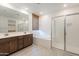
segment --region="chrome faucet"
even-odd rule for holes
[[[26,34],[26,32],[23,33]]]
[[[3,34],[6,36],[10,35],[6,33],[7,34]]]

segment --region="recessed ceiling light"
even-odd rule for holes
[[[67,4],[64,4],[64,7],[67,7]]]

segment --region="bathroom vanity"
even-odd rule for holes
[[[32,45],[33,41],[33,37],[32,33],[30,33],[28,32],[31,32],[31,28],[30,30],[31,25],[28,24],[32,22],[28,21],[30,20],[29,15],[30,14],[26,14],[21,12],[17,10],[12,9],[5,7],[4,7],[0,5],[0,56],[9,55],[12,53],[22,49],[28,46]],[[28,33],[26,33],[27,31]]]
[[[22,35],[13,35],[2,37],[0,37],[0,54],[1,56],[4,55],[2,56],[6,55],[10,55],[12,53],[20,50],[31,45],[32,45],[33,41],[33,34],[22,34],[24,35],[20,34]]]

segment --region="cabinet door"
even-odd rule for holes
[[[33,35],[32,34],[28,35],[29,46],[30,45],[33,43]]]
[[[29,42],[28,41],[28,36],[26,36],[28,35],[24,36],[24,47],[27,47]]]
[[[24,38],[24,47],[26,47],[32,44],[33,42],[33,35],[29,34],[30,35],[26,35]]]
[[[15,37],[11,38],[10,39],[10,53],[17,51],[17,38]]]
[[[9,44],[9,40],[7,39],[1,39],[0,42],[0,55],[8,55],[9,53],[9,49],[10,51],[9,46],[10,48]]]
[[[18,39],[18,49],[22,49],[24,46],[23,47],[24,41],[24,37],[23,36],[19,36]]]

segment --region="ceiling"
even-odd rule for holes
[[[79,5],[78,3],[69,3],[67,4],[66,2],[67,8],[66,6],[65,8],[63,3],[8,3],[14,8],[20,10],[26,8],[27,8],[33,13],[38,14],[36,15],[40,15],[40,11],[42,15],[43,14],[50,14],[50,15],[56,12],[58,12],[64,9],[69,8],[78,7]]]

